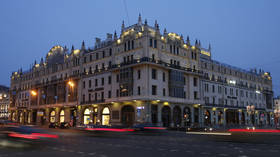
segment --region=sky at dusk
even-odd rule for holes
[[[183,35],[186,40],[188,34],[193,44],[196,38],[201,41],[203,47],[207,48],[209,43],[211,43],[212,49],[212,59],[248,70],[251,68],[261,68],[272,73],[275,96],[280,95],[280,75],[279,71],[280,65],[280,0],[167,0],[75,0],[50,0],[46,1],[32,0],[1,0],[0,3],[0,69],[1,73],[0,78],[0,84],[10,86],[10,76],[13,71],[17,71],[21,66],[24,71],[28,69],[35,59],[39,61],[41,57],[45,57],[48,51],[55,45],[65,45],[70,49],[73,43],[75,48],[80,48],[84,39],[86,46],[93,47],[95,39],[95,37],[106,38],[106,33],[112,33],[116,30],[119,36],[121,27],[122,20],[124,20],[126,26],[136,23],[140,12],[143,19],[147,19],[149,24],[153,26],[156,19],[162,32],[165,27],[168,32],[175,32]],[[128,17],[125,9],[124,2],[126,2]]]

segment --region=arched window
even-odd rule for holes
[[[109,125],[110,117],[110,111],[108,107],[105,107],[102,112],[102,125]]]
[[[84,124],[87,124],[85,125],[89,124],[90,120],[90,111],[87,107],[87,109],[85,109],[84,114]]]
[[[64,110],[61,110],[60,115],[60,123],[63,123],[65,120],[65,114]]]
[[[50,114],[50,121],[51,123],[55,123],[55,111],[52,111]]]

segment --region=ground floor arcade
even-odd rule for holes
[[[10,119],[23,124],[32,124],[47,125],[50,123],[61,123],[66,122],[73,126],[78,126],[90,124],[107,125],[122,125],[131,126],[135,124],[148,123],[152,123],[159,126],[170,127],[183,127],[196,125],[197,126],[214,126],[219,127],[229,126],[252,125],[260,126],[271,125],[273,124],[273,113],[260,110],[257,110],[253,113],[246,112],[246,109],[238,108],[208,107],[198,104],[182,104],[156,101],[152,102],[148,101],[133,101],[131,102],[117,102],[98,104],[90,104],[66,106],[51,106],[44,108],[23,109],[13,110],[10,111]]]

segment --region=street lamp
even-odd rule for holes
[[[68,81],[68,85],[71,87],[74,87],[75,86],[74,82],[70,81]]]
[[[37,92],[35,90],[31,90],[31,95],[33,96],[37,96]]]
[[[252,119],[251,115],[253,113],[254,115],[255,107],[254,105],[249,105],[245,108],[247,109],[247,113],[249,114],[251,126],[252,124],[252,120],[251,117]]]

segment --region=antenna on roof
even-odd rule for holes
[[[127,8],[126,2],[127,1],[123,0],[124,5],[126,14],[127,16],[129,26],[130,25],[129,18],[129,16]]]

